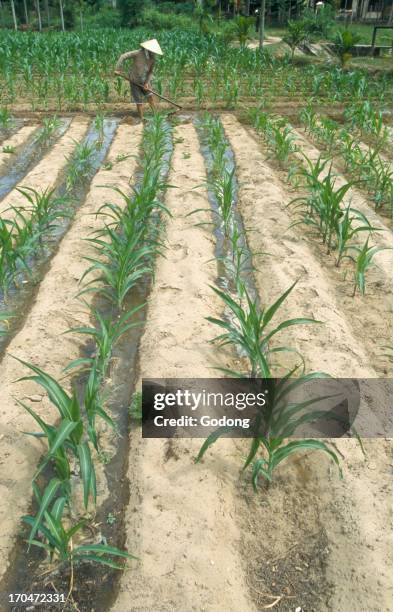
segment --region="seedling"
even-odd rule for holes
[[[368,237],[363,247],[355,246],[350,247],[358,254],[356,258],[350,255],[345,256],[347,257],[355,262],[354,284],[353,297],[356,295],[358,289],[361,295],[365,295],[366,281],[366,273],[373,263],[374,256],[379,252],[390,249],[386,247],[369,246],[369,239]]]
[[[252,484],[256,492],[261,476],[269,483],[273,480],[273,474],[276,468],[293,454],[305,450],[316,450],[325,452],[333,461],[337,465],[340,478],[342,473],[336,453],[325,442],[315,439],[301,439],[288,442],[287,438],[294,435],[299,426],[313,422],[319,419],[328,417],[326,410],[318,410],[314,406],[330,396],[316,397],[307,400],[294,402],[288,401],[291,392],[300,390],[302,386],[317,378],[326,378],[327,375],[321,372],[315,372],[295,378],[290,378],[295,374],[296,368],[290,371],[282,378],[277,381],[269,379],[263,381],[264,387],[269,389],[269,400],[264,408],[260,409],[251,425],[254,436],[250,444],[250,450],[243,466],[243,471],[252,465]],[[201,460],[206,452],[220,437],[233,429],[229,427],[222,427],[211,434],[204,442],[196,459],[197,463]],[[258,457],[260,450],[264,454]]]
[[[4,154],[8,154],[13,155],[16,153],[16,148],[12,146],[8,145],[2,147],[2,151]]]
[[[242,292],[246,302],[244,306],[239,302],[219,289],[212,287],[213,291],[219,296],[231,313],[231,320],[208,317],[207,320],[225,330],[213,340],[223,346],[230,344],[239,349],[247,356],[249,363],[249,370],[248,375],[252,378],[262,377],[267,378],[271,377],[271,371],[269,363],[270,354],[286,352],[293,352],[291,348],[285,346],[272,348],[269,343],[281,330],[297,325],[321,323],[311,318],[296,318],[283,321],[271,330],[270,322],[295,286],[295,282],[269,307],[262,308],[251,297],[244,286]],[[221,370],[235,377],[242,377],[244,374],[225,369]]]
[[[124,566],[118,563],[117,559],[137,559],[132,554],[104,544],[87,544],[74,546],[72,540],[83,528],[86,524],[85,519],[65,528],[63,517],[67,501],[65,497],[59,497],[53,502],[53,498],[59,486],[58,480],[53,479],[42,497],[36,485],[34,491],[37,502],[42,510],[35,516],[25,516],[21,518],[31,529],[28,544],[33,545],[46,550],[51,562],[57,561],[60,565],[67,564],[72,566],[91,561],[116,569],[123,570]],[[39,540],[34,537],[39,532],[43,538]]]

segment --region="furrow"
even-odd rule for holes
[[[18,131],[13,136],[6,140],[1,144],[0,157],[0,173],[4,173],[8,166],[12,163],[14,154],[27,143],[32,135],[37,129],[38,125],[29,125],[23,127]],[[4,149],[9,149],[13,152],[11,153],[4,152]]]
[[[58,182],[62,174],[68,163],[67,158],[72,154],[77,142],[83,139],[88,130],[89,123],[88,119],[78,119],[73,120],[66,133],[60,138],[49,152],[23,179],[18,185],[18,187],[28,187],[40,191],[45,189],[54,187]],[[20,207],[26,204],[26,199],[14,188],[0,203],[0,215],[4,215],[8,220],[14,218],[15,214],[11,207]]]
[[[56,417],[47,399],[32,382],[26,381],[14,384],[16,380],[28,372],[10,356],[13,355],[39,366],[57,378],[68,363],[80,355],[80,340],[74,335],[61,335],[67,328],[88,324],[89,317],[85,307],[75,296],[79,289],[78,283],[88,264],[83,258],[91,253],[89,246],[83,239],[104,225],[103,217],[94,214],[104,203],[111,201],[123,206],[123,199],[112,189],[116,187],[127,193],[131,192],[130,180],[136,168],[136,161],[132,156],[119,163],[118,155],[136,155],[141,140],[142,128],[122,124],[118,129],[107,159],[114,164],[111,170],[100,170],[93,179],[86,201],[76,214],[75,219],[41,283],[33,306],[22,330],[11,340],[8,353],[0,363],[0,394],[2,398],[0,417],[0,436],[2,440],[0,455],[0,513],[4,518],[0,527],[0,560],[1,574],[6,570],[21,515],[27,511],[31,496],[31,479],[44,445],[20,432],[36,430],[34,422],[17,403],[15,397],[21,400],[28,398],[34,402],[34,407],[45,420],[53,421]],[[84,301],[93,301],[93,293],[84,295]],[[12,515],[8,510],[13,507]],[[18,473],[14,472],[18,464]]]
[[[279,493],[281,487],[272,490],[267,508],[255,503],[252,523],[257,527],[256,536],[263,537],[257,526],[268,525],[267,543],[275,546],[286,537],[285,551],[297,546],[299,525],[314,525],[319,531],[311,537],[327,538],[327,543],[321,549],[325,550],[327,584],[346,586],[333,588],[328,608],[318,601],[318,610],[348,610],[352,609],[389,610],[388,595],[391,584],[389,568],[392,557],[392,528],[387,529],[388,513],[385,495],[380,494],[382,481],[388,487],[389,464],[391,460],[391,441],[373,439],[364,441],[367,454],[367,464],[356,440],[339,439],[334,442],[341,455],[345,474],[343,482],[329,470],[326,458],[317,453],[302,458],[302,469],[296,460],[283,468],[284,495]],[[326,323],[317,327],[294,327],[288,336],[305,357],[308,367],[313,370],[323,370],[338,377],[377,377],[370,363],[370,341],[369,309],[365,313],[357,301],[353,311],[348,310],[345,295],[338,293],[307,241],[288,228],[291,218],[285,207],[290,198],[269,166],[251,134],[231,116],[223,116],[223,122],[236,159],[240,187],[239,205],[247,227],[252,230],[247,236],[253,252],[268,251],[270,255],[256,260],[256,281],[264,301],[269,303],[286,289],[296,278],[300,281],[286,302],[283,313],[289,317],[310,315]],[[357,340],[348,323],[351,316],[362,320],[363,335]],[[252,541],[254,557],[262,558],[266,547],[260,538]],[[288,499],[295,509],[296,519],[289,514],[281,516]],[[387,327],[392,313],[378,314]],[[269,507],[279,509],[273,520]],[[374,479],[377,472],[383,481]],[[365,424],[371,418],[369,409]],[[309,526],[304,535],[310,537]],[[297,533],[295,538],[291,530],[295,528]],[[375,566],[381,570],[377,577]]]
[[[119,596],[112,610],[122,612],[127,609],[164,611],[205,610],[236,610],[250,612],[255,609],[249,597],[238,548],[240,533],[233,518],[236,513],[234,484],[238,471],[236,463],[241,461],[232,440],[222,440],[217,444],[220,457],[209,457],[208,465],[195,465],[193,460],[201,446],[202,440],[176,440],[140,439],[140,432],[135,430],[132,434],[128,476],[130,481],[131,497],[126,516],[127,547],[137,553],[141,560],[134,569],[126,570],[121,582]],[[216,281],[217,266],[213,261],[215,244],[210,230],[194,224],[212,220],[208,212],[201,212],[191,217],[185,216],[195,209],[209,208],[206,191],[194,190],[205,178],[205,169],[195,128],[189,123],[175,129],[175,149],[169,183],[179,188],[167,191],[166,204],[173,216],[167,224],[165,257],[157,261],[154,286],[149,304],[147,321],[140,348],[140,377],[212,377],[216,366],[233,366],[233,355],[215,349],[209,342],[216,333],[204,317],[220,315],[223,308],[209,286]],[[222,470],[224,463],[228,469]]]

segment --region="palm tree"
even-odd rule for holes
[[[291,58],[293,62],[296,47],[303,43],[304,43],[307,38],[307,33],[304,21],[291,21],[289,20],[287,24],[287,31],[282,40],[291,48]]]
[[[338,31],[334,40],[335,47],[335,51],[339,58],[342,66],[344,69],[352,57],[352,50],[355,45],[359,42],[360,36],[354,32],[350,30],[346,30],[342,31]]]

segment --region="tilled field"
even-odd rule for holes
[[[132,417],[119,434],[129,442],[116,454],[119,440],[106,423],[100,427],[101,450],[95,454],[97,482],[97,510],[84,511],[78,483],[73,519],[85,514],[90,525],[83,537],[97,544],[116,534],[114,544],[137,556],[123,573],[74,569],[66,609],[123,610],[291,610],[348,612],[352,610],[391,611],[393,547],[392,481],[393,447],[388,438],[364,439],[365,457],[357,440],[345,438],[333,441],[345,474],[342,481],[326,455],[319,453],[299,453],[280,466],[270,487],[253,492],[247,473],[240,473],[247,449],[243,440],[218,440],[199,465],[194,462],[201,440],[142,440],[139,425]],[[107,202],[125,208],[139,179],[143,125],[111,119],[95,141],[101,165],[82,172],[81,186],[75,190],[75,151],[92,130],[91,121],[78,115],[47,146],[0,202],[1,218],[13,221],[33,214],[18,188],[53,189],[72,184],[72,203],[63,232],[50,234],[44,264],[34,274],[34,287],[26,295],[25,286],[33,283],[29,275],[17,279],[4,296],[4,310],[15,309],[0,364],[0,493],[0,562],[3,593],[9,593],[25,570],[26,556],[21,515],[32,512],[32,480],[46,444],[23,433],[32,431],[34,421],[19,402],[28,403],[47,423],[56,424],[56,413],[44,390],[32,380],[14,382],[30,373],[16,358],[44,369],[70,392],[74,384],[83,390],[87,379],[63,371],[72,360],[94,354],[82,334],[64,334],[71,328],[96,325],[87,306],[103,306],[94,289],[78,297],[85,272],[95,254],[94,243],[85,241],[113,221]],[[365,215],[373,228],[372,243],[386,249],[376,254],[377,265],[367,271],[366,294],[352,297],[353,283],[349,261],[337,268],[334,254],[328,254],[311,229],[303,224],[291,226],[296,217],[289,202],[304,195],[304,184],[287,181],[287,168],[277,162],[262,133],[241,122],[234,114],[219,114],[233,158],[237,182],[236,207],[246,231],[246,241],[254,262],[253,281],[262,304],[270,304],[295,281],[299,281],[279,312],[283,318],[312,317],[322,324],[294,326],[281,332],[285,342],[302,354],[308,371],[322,371],[336,377],[389,378],[393,363],[383,356],[382,346],[392,344],[393,296],[393,239],[391,221],[385,210],[375,210],[363,185],[352,186],[343,200]],[[136,361],[126,369],[129,347],[121,345],[105,381],[111,417],[118,418],[109,398],[127,383],[139,390],[142,378],[213,378],[217,367],[242,370],[245,359],[230,348],[208,343],[217,333],[207,317],[221,318],[224,307],[210,287],[218,282],[216,235],[212,230],[212,214],[205,209],[189,217],[192,210],[209,208],[206,157],[196,116],[181,116],[171,132],[173,147],[167,188],[160,186],[170,217],[156,211],[165,248],[156,259],[153,286],[141,276],[126,307],[140,304],[142,288],[149,297],[139,334],[125,340],[135,344]],[[50,573],[43,559],[34,555],[22,591],[34,586],[67,593],[71,570]],[[298,125],[293,159],[303,164],[301,151],[315,163],[323,149]],[[41,127],[39,123],[22,127],[1,145],[12,147],[18,157]],[[6,152],[0,155],[0,179],[12,170]],[[344,168],[336,158],[337,188],[347,182]],[[392,414],[381,413],[383,432],[392,431]],[[363,401],[358,421],[374,424]],[[128,414],[132,396],[118,401],[116,407]],[[122,497],[112,493],[120,487],[127,492]],[[118,318],[118,313],[106,306],[106,313]],[[52,477],[48,466],[40,480]],[[78,472],[73,465],[72,479],[77,480]]]

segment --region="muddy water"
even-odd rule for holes
[[[64,134],[70,125],[72,119],[66,118],[62,118],[60,127],[56,131],[55,136],[45,141],[40,141],[39,137],[40,132],[32,138],[20,152],[14,157],[12,166],[8,173],[0,177],[0,200],[4,198],[21,180],[26,174],[32,166],[36,164],[50,148],[56,140]]]
[[[204,157],[208,181],[207,187],[208,199],[214,213],[214,235],[216,239],[215,255],[217,260],[218,272],[217,284],[222,289],[231,293],[236,297],[237,294],[233,274],[228,266],[228,261],[233,262],[235,253],[230,238],[226,234],[223,224],[220,220],[220,209],[215,193],[211,185],[214,178],[213,174],[214,152],[209,146],[207,138],[207,132],[202,120],[196,119],[194,123],[201,141],[201,152]],[[238,182],[235,175],[233,183],[234,188],[233,192],[232,213],[233,224],[229,231],[237,231],[239,235],[238,247],[244,251],[242,258],[242,268],[240,276],[252,298],[259,299],[252,273],[252,256],[247,243],[246,234],[242,218],[239,212],[237,204],[238,200]],[[233,152],[226,139],[225,167],[228,172],[233,172],[236,168]]]
[[[38,124],[34,124],[32,125],[28,125],[17,131],[15,135],[3,142],[0,146],[0,173],[4,174],[9,166],[13,164],[15,156],[29,141],[38,130]]]

